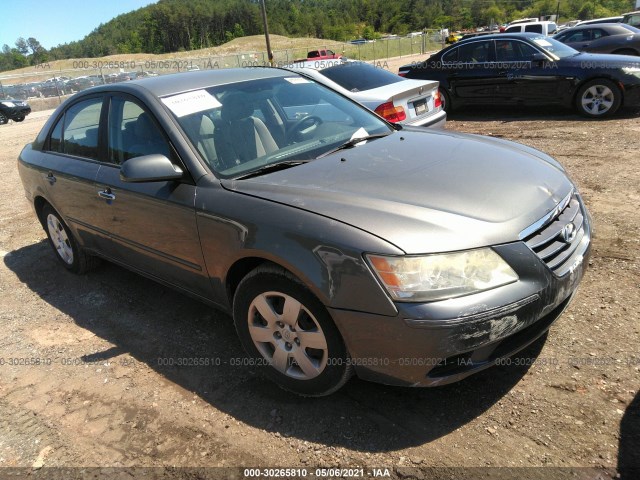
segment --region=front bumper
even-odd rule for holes
[[[590,253],[590,241],[581,253],[581,259],[568,274],[559,277],[522,242],[492,247],[518,272],[519,278],[517,282],[473,295],[424,304],[396,303],[399,315],[392,317],[335,309],[330,312],[344,338],[358,376],[365,379],[393,385],[416,386],[436,386],[455,382],[491,366],[523,349],[545,333],[569,304],[583,276]],[[585,224],[585,236],[590,240],[591,230],[588,219]]]

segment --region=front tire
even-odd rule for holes
[[[352,368],[349,362],[346,348],[338,330],[324,306],[313,294],[290,273],[276,266],[262,266],[247,275],[239,284],[233,302],[233,314],[235,326],[243,346],[255,365],[260,366],[265,375],[284,389],[305,396],[323,396],[333,393],[346,383],[352,374]]]
[[[57,212],[48,204],[42,208],[41,215],[41,220],[51,246],[57,258],[67,270],[77,274],[82,274],[94,268],[98,265],[99,259],[84,252],[79,246],[68,227]]]
[[[578,91],[576,97],[576,107],[579,113],[590,118],[603,118],[614,114],[619,108],[622,102],[622,93],[619,87],[614,83],[605,79],[597,79],[585,83]]]

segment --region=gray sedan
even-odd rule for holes
[[[443,108],[437,81],[413,80],[405,79],[382,68],[365,62],[342,60],[323,60],[296,63],[285,68],[307,76],[364,105],[390,122],[406,125],[444,128],[447,115]]]
[[[326,395],[338,389],[355,373],[362,378],[396,385],[431,386],[453,382],[486,368],[524,348],[545,333],[571,301],[582,278],[590,250],[590,219],[579,193],[558,162],[537,150],[507,141],[422,128],[393,126],[357,103],[307,78],[281,69],[240,69],[183,73],[96,87],[74,95],[55,111],[33,143],[23,148],[18,165],[25,191],[62,267],[80,275],[105,259],[177,289],[232,315],[240,339],[252,363],[283,388],[304,395]]]
[[[584,25],[574,27],[557,34],[553,38],[566,44],[577,50],[592,53],[608,53],[637,56],[640,55],[640,29],[634,27],[630,25],[619,23],[605,23],[603,24]]]

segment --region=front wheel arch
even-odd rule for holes
[[[248,273],[240,282],[233,299],[233,317],[236,330],[245,351],[264,374],[282,388],[303,396],[326,396],[336,391],[346,383],[353,374],[353,370],[344,338],[324,305],[305,284],[287,270],[267,261]],[[265,306],[269,304],[275,298],[275,304],[267,309],[271,314],[262,316]],[[290,301],[297,305],[296,309],[286,308]],[[311,376],[305,365],[314,372]],[[285,302],[276,307],[280,300]],[[291,315],[294,310],[299,313]],[[286,362],[281,361],[286,356]]]

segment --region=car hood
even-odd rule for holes
[[[541,152],[519,144],[485,137],[446,132],[407,129],[305,164],[257,177],[239,180],[222,180],[223,187],[233,191],[285,204],[319,214],[359,228],[384,239],[409,254],[450,251],[511,242],[519,239],[519,233],[549,212],[572,190],[573,185],[557,162]]]

